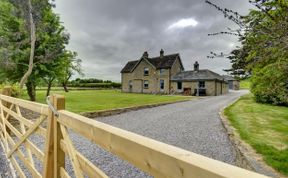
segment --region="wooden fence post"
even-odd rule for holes
[[[57,118],[51,109],[49,109],[48,120],[48,125],[47,129],[45,153],[43,178],[48,178],[52,178],[50,177],[59,178],[60,176],[60,169],[61,167],[65,168],[65,153],[61,150],[60,146],[60,142],[63,137],[62,133],[60,129],[60,125],[57,121]],[[65,108],[65,100],[64,96],[58,95],[52,95],[50,99],[50,101],[55,110],[64,110]]]

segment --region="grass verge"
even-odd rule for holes
[[[288,175],[288,107],[275,106],[263,104],[256,103],[253,98],[252,93],[247,95],[243,96],[235,103],[224,110],[225,114],[231,123],[233,127],[235,127],[241,138],[253,147],[256,151],[258,153],[262,155],[264,160],[267,164],[271,166],[284,175]]]
[[[90,112],[102,110],[106,110],[120,108],[153,104],[178,101],[192,99],[192,97],[178,96],[159,95],[141,94],[123,93],[118,90],[72,90],[66,94],[64,91],[54,91],[50,92],[60,94],[65,96],[66,102],[66,109],[73,112],[77,113],[86,112]],[[39,90],[37,93],[37,102],[46,103],[45,95],[46,91]],[[24,99],[28,99],[27,93],[23,97]]]

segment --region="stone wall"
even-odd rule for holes
[[[221,82],[211,81],[205,81],[206,95],[209,96],[221,95]],[[198,88],[198,81],[191,81],[189,82],[182,82],[182,90],[178,90],[177,87],[177,82],[172,82],[171,85],[172,89],[173,87],[174,92],[179,94],[183,93],[184,88],[191,88],[192,95],[194,92],[194,90]],[[228,93],[228,84],[224,83],[222,83],[222,94],[224,94]]]
[[[180,62],[179,57],[175,62],[171,68],[170,77],[170,78],[182,70],[181,67],[181,66]]]
[[[179,72],[180,72],[181,69],[179,59],[177,59],[172,67],[172,69],[166,69],[162,70],[162,73],[160,73],[160,70],[156,70],[154,66],[153,66],[145,60],[142,60],[132,73],[123,73],[121,74],[122,82],[122,92],[146,93],[158,93],[169,94],[170,89],[171,87],[170,78],[172,74],[171,73],[175,74]],[[160,91],[160,80],[164,80],[164,89]],[[146,68],[146,66],[149,70],[149,75],[147,76],[144,75],[144,68]],[[144,81],[147,80],[149,84],[149,86],[146,90],[144,87]],[[129,81],[132,81],[132,89],[129,88]]]
[[[233,90],[239,90],[240,88],[240,82],[238,80],[234,80],[233,83]]]

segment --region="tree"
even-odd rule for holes
[[[62,55],[56,60],[55,60],[47,65],[43,66],[42,72],[45,72],[40,76],[44,76],[42,78],[45,82],[47,86],[47,90],[46,95],[47,97],[50,93],[51,87],[53,82],[56,80],[63,86],[65,91],[68,92],[67,84],[69,80],[75,72],[82,74],[81,69],[81,61],[80,59],[76,59],[77,54],[75,52],[67,51],[66,51],[62,53]]]
[[[65,60],[63,60],[62,66],[63,68],[61,73],[58,77],[59,82],[61,83],[63,87],[65,92],[67,92],[69,91],[67,87],[67,85],[69,81],[74,73],[75,72],[81,75],[83,75],[81,67],[81,61],[80,59],[76,59],[77,53],[73,52],[67,51],[65,57],[64,55]]]
[[[53,4],[47,0],[33,0],[31,5],[31,1],[15,0],[1,0],[5,2],[5,12],[0,14],[0,19],[3,26],[0,27],[0,34],[3,33],[5,43],[0,44],[0,55],[6,57],[1,57],[1,63],[5,63],[7,66],[1,66],[1,75],[5,76],[14,82],[19,81],[21,87],[26,83],[27,93],[32,101],[36,101],[36,86],[40,79],[47,79],[49,86],[61,73],[62,68],[60,68],[62,64],[68,62],[59,62],[62,60],[67,61],[66,57],[68,52],[67,53],[66,46],[69,41],[69,35],[62,24],[61,26],[59,17],[52,10]],[[7,15],[12,20],[5,20]],[[33,33],[33,29],[36,29],[35,32],[37,39]],[[12,37],[17,35],[18,33],[17,40]],[[35,38],[35,44],[33,41]]]
[[[30,33],[30,46],[31,44],[30,51],[30,55],[29,60],[28,69],[21,79],[19,84],[21,89],[22,89],[28,78],[31,74],[33,69],[34,57],[35,46],[36,40],[36,29],[34,21],[34,19],[32,11],[32,5],[31,0],[27,0],[28,12],[29,19]]]
[[[288,105],[287,97],[288,96],[282,93],[288,93],[287,82],[288,84],[288,76],[286,71],[287,67],[288,50],[288,36],[287,32],[288,26],[288,1],[284,0],[251,0],[250,3],[254,5],[257,8],[249,11],[251,12],[246,16],[241,16],[237,13],[228,9],[224,9],[208,1],[206,2],[215,7],[224,14],[224,16],[236,23],[240,28],[236,30],[242,46],[237,49],[233,50],[229,58],[232,63],[232,71],[236,71],[243,68],[243,70],[252,74],[252,90],[258,102],[272,103],[275,104]],[[211,35],[225,34],[220,32]],[[268,76],[272,74],[272,78]],[[279,87],[275,87],[278,83]]]

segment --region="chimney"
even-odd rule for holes
[[[142,57],[144,58],[148,58],[149,55],[147,51],[144,52]]]
[[[160,55],[161,58],[164,57],[164,50],[162,49],[161,48]]]
[[[198,71],[199,69],[199,64],[197,60],[194,64],[194,71]]]

